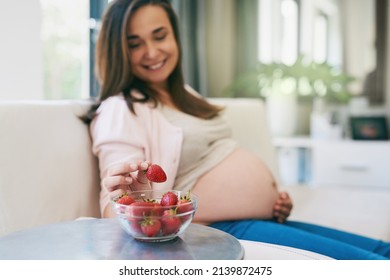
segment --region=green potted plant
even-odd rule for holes
[[[355,79],[351,76],[327,63],[318,63],[311,61],[307,61],[304,56],[299,56],[295,63],[291,65],[276,62],[268,64],[258,63],[256,68],[241,75],[226,89],[225,95],[233,97],[257,97],[266,98],[272,95],[295,95],[300,99],[309,100],[307,99],[323,98],[326,102],[344,104],[348,102],[352,96],[347,88]]]
[[[256,68],[241,75],[225,90],[225,95],[233,97],[259,97],[265,99],[267,107],[268,117],[271,130],[275,136],[290,136],[295,134],[298,124],[298,105],[299,101],[312,104],[314,111],[319,107],[323,108],[325,104],[346,104],[352,96],[347,88],[354,79],[354,78],[332,66],[328,62],[320,63],[306,60],[304,56],[299,56],[295,63],[290,65],[275,62],[275,63],[266,64],[258,63]]]

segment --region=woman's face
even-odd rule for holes
[[[130,62],[132,71],[135,76],[155,87],[165,87],[167,83],[167,79],[177,65],[179,57],[179,52],[171,24],[167,14],[162,7],[154,5],[148,5],[140,8],[132,15],[127,28],[127,36],[129,53],[131,62]]]

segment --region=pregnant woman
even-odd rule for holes
[[[199,197],[199,206],[193,221],[225,231],[240,239],[259,241],[289,246],[312,251],[338,259],[388,259],[390,255],[390,244],[380,241],[307,223],[286,221],[292,208],[292,201],[286,192],[279,193],[274,176],[261,160],[242,148],[232,139],[230,128],[221,115],[223,108],[211,104],[184,83],[181,64],[182,58],[177,19],[169,1],[159,0],[117,0],[111,2],[103,17],[96,52],[96,71],[101,88],[99,101],[84,118],[89,125],[93,143],[93,151],[98,157],[101,176],[101,211],[103,217],[113,217],[109,201],[112,197],[123,191],[149,188],[167,190],[171,189],[190,190]],[[159,184],[149,182],[143,172],[152,162],[163,166],[168,178],[166,182]]]

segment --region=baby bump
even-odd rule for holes
[[[199,206],[194,221],[208,223],[223,220],[256,218],[267,219],[272,217],[272,209],[278,194],[275,181],[273,176],[265,164],[257,157],[242,149],[237,149],[219,164],[201,177],[194,186],[193,191],[199,198]]]

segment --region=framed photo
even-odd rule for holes
[[[387,118],[384,116],[369,116],[371,117],[363,116],[357,117],[351,117],[350,120],[352,139],[357,140],[389,140],[387,121]]]

